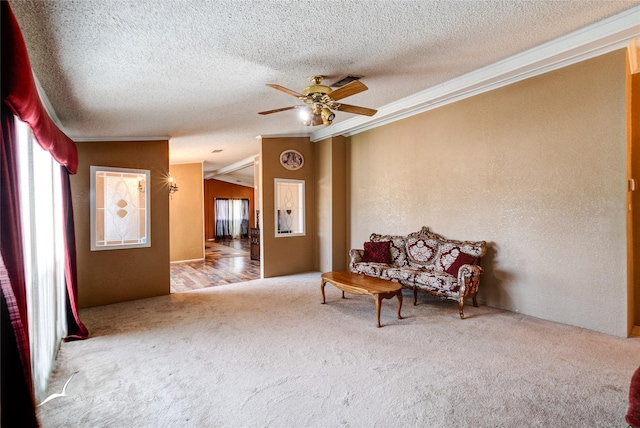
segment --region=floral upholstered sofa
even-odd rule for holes
[[[414,305],[417,304],[417,292],[424,292],[435,297],[456,300],[459,304],[460,317],[464,318],[463,308],[465,299],[471,296],[474,307],[478,307],[476,298],[483,270],[479,264],[480,258],[486,253],[486,242],[459,241],[447,239],[433,232],[427,227],[406,236],[396,236],[371,234],[370,241],[364,243],[364,249],[350,249],[350,271],[398,282],[405,288],[414,291]]]

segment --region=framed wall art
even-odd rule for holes
[[[287,149],[280,154],[280,162],[282,166],[286,169],[291,170],[296,170],[301,169],[304,163],[304,159],[301,153],[295,150],[291,149]]]

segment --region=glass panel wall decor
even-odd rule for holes
[[[305,236],[305,184],[304,180],[281,179],[275,178],[275,237]]]
[[[150,171],[96,166],[91,166],[91,251],[103,250],[146,247],[150,247],[150,220],[149,216],[150,198],[148,187],[150,180]]]

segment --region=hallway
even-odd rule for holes
[[[207,241],[205,245],[205,260],[186,262],[170,263],[170,276],[171,280],[170,289],[171,293],[200,289],[214,286],[248,281],[260,278],[260,261],[250,260],[250,242],[248,238],[230,240]]]

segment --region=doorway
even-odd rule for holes
[[[171,264],[171,293],[180,292],[226,284],[243,282],[260,278],[260,261],[251,259],[249,233],[256,223],[254,188],[207,178],[204,182],[204,221],[205,225],[204,248],[204,259]]]

